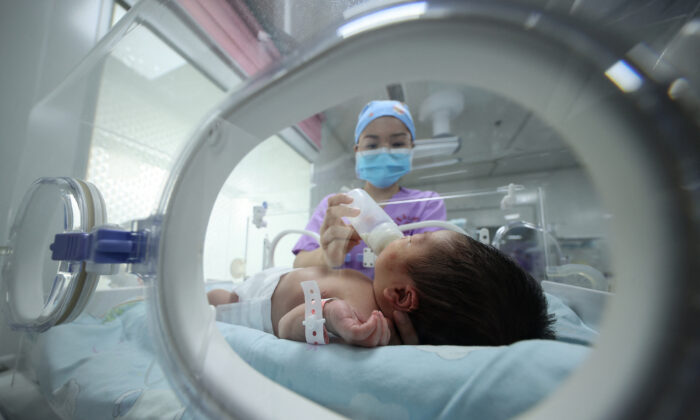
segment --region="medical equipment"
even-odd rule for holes
[[[607,280],[601,272],[590,266],[581,264],[564,264],[560,266],[547,267],[546,273],[547,278],[553,281],[558,281],[569,284],[578,285],[590,289],[606,291],[609,290],[609,285]],[[576,278],[573,280],[567,279],[572,276]]]
[[[521,221],[514,221],[501,226],[496,232],[492,241],[493,246],[518,260],[532,275],[536,272],[539,278],[543,277],[547,268],[565,263],[565,258],[558,241],[552,234],[541,227],[529,222]]]
[[[300,229],[287,229],[278,233],[271,241],[266,238],[264,242],[263,259],[263,268],[269,268],[275,266],[274,259],[275,251],[280,240],[288,235],[295,234],[300,234],[309,236],[315,239],[319,244],[320,236],[316,232]]]
[[[477,3],[473,7],[435,2],[416,2],[368,12],[342,24],[317,43],[264,73],[227,98],[198,127],[173,171],[154,215],[134,222],[130,231],[146,235],[143,259],[130,267],[146,281],[153,335],[161,367],[185,404],[210,417],[276,417],[303,411],[310,417],[331,417],[335,414],[302,398],[264,377],[245,363],[216,329],[204,297],[201,267],[203,240],[214,200],[235,163],[261,140],[372,85],[385,86],[398,78],[409,81],[429,77],[439,81],[480,86],[527,105],[559,131],[582,159],[610,214],[619,291],[604,316],[596,349],[554,395],[524,415],[533,418],[635,418],[646,414],[680,416],[696,408],[697,385],[685,374],[696,365],[698,283],[694,281],[698,268],[697,193],[698,171],[697,128],[682,115],[682,108],[667,95],[669,79],[654,80],[625,55],[626,48],[609,44],[584,25],[524,6],[512,8],[493,3]],[[106,39],[61,88],[72,93],[117,38],[116,34]],[[23,253],[14,252],[3,264],[14,268]],[[553,73],[567,89],[550,90]],[[262,393],[276,404],[252,405]],[[26,299],[43,299],[43,290],[31,290]],[[373,62],[372,80],[365,78],[365,63]],[[44,323],[40,320],[25,320],[24,325],[32,328]],[[134,14],[155,4],[145,1]],[[645,235],[639,235],[639,226],[645,226]],[[48,252],[45,243],[35,248]]]
[[[87,266],[82,262],[85,258],[69,258],[66,254],[60,263],[50,259],[53,233],[63,231],[89,232],[106,223],[105,205],[100,193],[92,184],[68,178],[43,178],[36,181],[25,197],[11,231],[8,246],[12,251],[6,258],[11,262],[3,265],[0,292],[6,301],[13,303],[5,306],[9,323],[14,328],[30,331],[44,331],[58,324],[71,322],[83,311],[94,291],[100,274],[105,274],[104,269],[110,270],[110,266]],[[72,254],[89,251],[87,247],[67,243],[64,248]],[[44,264],[33,263],[39,255]]]
[[[501,201],[500,205],[502,210],[504,210],[512,207],[516,202],[515,194],[516,188],[515,184],[512,183],[507,186],[507,193]]]

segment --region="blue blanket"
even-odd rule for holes
[[[401,346],[367,349],[338,344],[319,346],[279,339],[267,333],[231,324],[217,324],[222,334],[241,357],[266,376],[309,398],[352,418],[374,419],[473,418],[503,419],[510,418],[535,404],[557,387],[588,354],[589,348],[583,344],[591,343],[597,333],[584,325],[576,315],[555,297],[548,296],[551,312],[557,316],[556,328],[559,341],[532,340],[501,347]],[[34,359],[41,391],[63,417],[79,419],[154,418],[182,419],[195,417],[175,396],[157,362],[147,327],[145,303],[139,302],[118,306],[101,319],[84,314],[71,324],[56,327],[36,337]]]

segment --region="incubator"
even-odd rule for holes
[[[355,418],[511,418],[681,418],[697,411],[698,382],[686,374],[697,365],[698,282],[698,126],[697,21],[652,46],[593,30],[591,17],[527,2],[346,2],[344,11],[322,8],[318,29],[292,30],[295,15],[308,15],[306,5],[277,10],[270,2],[141,1],[135,5],[60,86],[36,105],[29,117],[27,155],[66,158],[60,166],[37,165],[16,183],[24,194],[2,253],[1,301],[6,322],[23,334],[11,367],[34,382],[60,418],[139,418],[157,413],[175,418]],[[544,285],[550,312],[556,315],[558,340],[532,340],[492,349],[418,345],[366,350],[285,342],[269,334],[217,322],[205,292],[237,283],[268,267],[294,265],[293,242],[300,235],[318,240],[318,233],[305,228],[317,204],[338,191],[352,196],[362,213],[349,221],[376,255],[391,241],[428,227],[455,230],[503,251]],[[446,219],[419,223],[408,215],[392,220],[383,210],[402,201],[374,202],[354,179],[351,134],[355,116],[367,101],[378,97],[406,101],[419,119],[412,171],[400,181],[406,188],[436,191],[446,210]],[[166,47],[153,63],[139,47],[155,43]],[[407,365],[418,366],[412,376],[399,375]]]

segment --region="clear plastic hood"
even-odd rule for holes
[[[638,255],[647,251],[658,257],[660,250],[651,243],[641,244],[636,233],[641,223],[655,242],[663,233],[641,220],[656,220],[680,208],[658,202],[636,205],[633,218],[627,197],[643,197],[648,189],[668,190],[654,173],[659,161],[645,154],[659,144],[657,135],[682,149],[690,145],[690,131],[680,137],[670,136],[640,123],[653,121],[656,117],[639,118],[637,113],[645,109],[638,100],[654,93],[654,86],[623,52],[579,32],[574,26],[562,26],[554,18],[522,9],[510,10],[481,5],[475,9],[453,9],[443,4],[413,3],[363,15],[327,34],[321,42],[265,73],[221,104],[221,113],[201,126],[170,185],[160,209],[165,216],[154,304],[164,342],[191,343],[174,352],[170,349],[165,357],[172,369],[183,374],[177,379],[191,400],[201,399],[201,385],[222,412],[244,410],[248,390],[233,382],[234,366],[227,372],[214,357],[202,356],[203,351],[213,355],[228,348],[211,329],[200,328],[214,321],[203,305],[198,317],[175,308],[179,305],[193,306],[186,296],[203,294],[201,283],[185,281],[201,273],[196,263],[183,271],[167,261],[180,261],[198,252],[207,221],[211,203],[230,171],[231,162],[217,158],[253,148],[257,141],[318,111],[338,106],[364,89],[376,92],[384,86],[409,86],[429,78],[432,83],[451,85],[462,83],[503,96],[532,111],[569,146],[586,172],[605,206],[613,248],[617,301],[607,316],[632,316],[632,307],[641,308],[657,327],[667,319],[660,307],[638,293],[656,283],[655,277],[677,271],[682,279],[690,261],[681,262],[668,252],[648,266]],[[638,375],[646,357],[656,357],[663,353],[653,337],[639,328],[633,348],[644,349],[632,359],[629,354],[612,356],[618,345],[612,336],[602,336],[588,370],[579,370],[566,389],[571,393],[594,392],[585,384],[596,376],[595,357],[613,357],[619,373]],[[287,400],[286,392],[274,393],[279,405],[271,409],[270,416],[280,407],[295,407],[300,400]],[[542,405],[539,415],[552,414],[558,403]],[[460,180],[463,169],[458,165],[447,178]],[[624,321],[612,321],[630,337],[632,333]],[[622,404],[605,398],[603,391],[595,396],[614,404]],[[325,94],[309,96],[308,92],[321,90]],[[372,73],[362,71],[371,61]],[[666,293],[658,289],[654,300]],[[179,239],[198,238],[190,243]]]
[[[354,131],[359,111],[372,99],[402,101],[411,111],[415,125],[410,168],[391,195],[373,197],[398,227],[431,220],[434,228],[462,232],[481,245],[498,248],[537,281],[547,280],[571,295],[596,296],[595,321],[595,346],[578,346],[552,385],[519,406],[508,399],[508,417],[543,418],[632,418],[634,413],[661,413],[666,397],[686,408],[693,388],[674,381],[688,366],[696,325],[698,226],[698,152],[694,76],[683,77],[683,53],[648,65],[681,28],[674,24],[646,32],[631,24],[627,33],[612,35],[621,21],[635,23],[633,15],[622,18],[597,1],[556,7],[547,2],[397,2],[138,1],[64,83],[35,107],[29,120],[28,148],[43,148],[85,175],[86,182],[67,178],[40,178],[18,213],[3,261],[2,295],[15,328],[46,333],[35,336],[36,344],[82,360],[110,353],[97,344],[84,355],[59,334],[118,321],[149,333],[140,335],[136,363],[147,373],[137,393],[127,376],[109,382],[126,384],[113,399],[113,413],[139,409],[166,394],[177,416],[197,418],[282,418],[302,414],[314,418],[390,416],[432,394],[417,389],[407,403],[379,387],[345,398],[346,382],[336,382],[317,347],[255,334],[218,323],[206,292],[237,287],[272,265],[291,267],[323,241],[324,204],[335,194],[373,186],[358,176]],[[373,371],[372,359],[402,361],[389,347],[361,352],[339,343],[339,360],[353,360],[350,378],[377,385],[394,374]],[[376,256],[358,240],[357,250],[347,249],[336,267],[355,269],[372,281]],[[124,258],[96,261],[93,252],[50,257],[60,241],[79,234],[89,238],[89,246]],[[479,358],[475,349],[402,346],[393,351],[425,353],[439,361]],[[455,417],[488,413],[482,401],[470,404],[455,391],[439,409]],[[67,379],[52,397],[76,394],[74,407],[85,407],[83,397]],[[264,348],[294,345],[280,366]],[[126,331],[111,343],[120,351],[129,344]],[[421,219],[406,209],[416,206],[431,214]],[[425,230],[418,226],[402,230],[406,238]],[[114,359],[116,367],[130,355],[126,350]],[[533,346],[533,358],[548,356]],[[79,408],[67,417],[86,416]]]

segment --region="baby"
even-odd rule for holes
[[[408,314],[422,344],[443,345],[506,345],[520,340],[554,338],[545,298],[539,283],[501,252],[459,233],[443,230],[413,235],[390,243],[375,260],[375,281],[354,270],[335,270],[323,267],[266,270],[243,283],[231,292],[219,289],[208,293],[209,302],[221,311],[229,308],[252,312],[263,321],[262,325],[247,325],[271,332],[280,338],[306,342],[304,324],[305,307],[301,281],[316,280],[323,299],[332,298],[324,303],[323,314],[327,330],[349,344],[369,347],[400,343],[392,322],[394,310]]]

